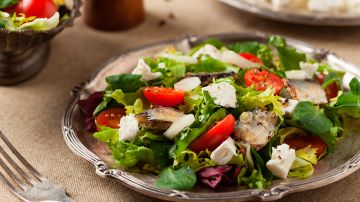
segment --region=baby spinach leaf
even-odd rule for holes
[[[343,86],[342,82],[344,74],[344,72],[337,71],[333,70],[330,70],[329,74],[325,76],[324,81],[322,85],[323,90],[324,89],[333,83],[336,82],[337,86],[340,87],[341,90]]]
[[[269,44],[276,48],[278,55],[281,69],[286,70],[300,70],[300,64],[298,64],[302,61],[306,61],[306,54],[297,52],[295,48],[290,48],[292,47],[287,46],[285,39],[279,36],[270,36],[269,39]]]
[[[196,177],[195,173],[191,168],[187,167],[181,167],[180,169],[176,170],[173,169],[169,167],[163,170],[160,174],[160,178],[156,181],[155,185],[158,187],[167,189],[184,190],[188,190],[194,187],[197,178]]]
[[[351,91],[342,93],[337,99],[336,103],[334,104],[332,108],[336,110],[340,115],[345,115],[349,116],[353,118],[359,118],[360,116],[360,83],[358,79],[357,78],[353,78],[350,83],[350,87]]]

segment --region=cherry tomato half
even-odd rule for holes
[[[334,82],[332,83],[326,87],[325,92],[327,96],[328,100],[329,99],[336,97],[337,97],[338,93],[338,92],[340,89],[336,82]],[[325,76],[324,74],[320,74],[315,77],[318,82],[318,83],[323,84]]]
[[[26,17],[30,17],[34,16],[38,18],[49,18],[53,16],[58,10],[58,8],[54,2],[53,0],[20,0],[16,7],[16,11],[18,14],[23,13]]]
[[[259,68],[254,68],[246,71],[244,77],[245,84],[250,87],[250,86],[255,85],[257,91],[262,91],[266,90],[269,86],[271,86],[276,89],[275,90],[275,94],[278,95],[283,87],[283,82],[280,77],[273,73],[267,70]]]
[[[119,128],[120,119],[126,114],[125,110],[122,108],[112,108],[102,111],[96,118],[96,123],[101,126],[104,126],[112,128]]]
[[[316,136],[295,136],[290,138],[284,140],[284,142],[287,144],[292,148],[296,150],[298,150],[306,147],[310,145],[311,147],[317,149],[316,153],[317,157],[321,156],[326,150],[327,148],[326,143],[320,138]]]
[[[239,55],[248,60],[255,63],[263,64],[262,60],[256,56],[250,53],[240,53]]]
[[[186,92],[182,91],[176,90],[172,88],[156,87],[148,87],[144,88],[143,93],[146,99],[153,104],[159,106],[169,107],[173,107],[178,105],[182,103],[184,101],[185,93]]]
[[[229,114],[224,119],[220,121],[213,127],[190,144],[189,148],[195,152],[198,153],[207,149],[211,151],[216,149],[220,144],[230,137],[230,136],[234,129],[235,123],[235,119],[233,115]]]

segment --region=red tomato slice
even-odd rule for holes
[[[186,92],[182,91],[176,90],[172,88],[156,87],[148,87],[144,88],[143,93],[146,99],[153,104],[159,106],[169,107],[173,107],[178,105],[182,103],[184,101],[185,93]]]
[[[336,82],[333,82],[333,83],[326,87],[325,92],[327,96],[328,100],[329,99],[336,97],[337,97],[338,92],[340,89]],[[325,76],[324,74],[321,74],[316,76],[316,80],[321,84],[323,84]]]
[[[58,10],[58,8],[54,2],[53,0],[20,0],[18,4],[17,3],[16,11],[18,14],[23,13],[26,17],[30,17],[34,16],[38,18],[49,18],[53,16]]]
[[[294,149],[297,150],[304,148],[310,145],[311,147],[317,149],[316,154],[318,158],[320,156],[326,151],[327,147],[326,143],[320,138],[316,136],[298,136],[300,135],[296,136],[287,139],[286,138],[284,142]]]
[[[126,114],[124,108],[113,108],[102,111],[96,118],[96,123],[101,126],[104,126],[112,128],[119,128],[120,119]]]
[[[262,60],[256,56],[250,53],[240,53],[239,55],[248,60],[255,63],[263,64]]]
[[[220,144],[230,137],[230,136],[234,129],[235,123],[235,119],[233,115],[229,114],[224,119],[220,121],[213,127],[190,144],[189,148],[195,152],[198,153],[207,149],[211,151],[216,149]]]
[[[264,69],[257,68],[253,68],[246,71],[244,77],[245,84],[250,87],[250,86],[255,85],[257,91],[262,91],[266,90],[269,86],[271,86],[276,89],[275,90],[275,94],[278,95],[283,87],[283,83],[280,77],[273,73]]]

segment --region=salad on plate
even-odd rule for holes
[[[161,188],[180,190],[189,190],[198,185],[214,189],[224,186],[244,186],[261,189],[267,187],[276,179],[296,178],[301,179],[309,178],[314,174],[316,165],[327,155],[333,153],[337,146],[347,135],[344,125],[347,119],[356,119],[360,117],[360,81],[354,77],[349,84],[349,89],[344,89],[343,78],[345,73],[335,69],[324,61],[317,61],[289,46],[281,36],[270,36],[267,44],[251,41],[225,44],[216,39],[211,39],[193,48],[189,52],[183,53],[171,46],[156,55],[139,59],[136,67],[129,74],[117,74],[106,77],[107,88],[100,92],[96,92],[77,102],[86,116],[87,131],[94,131],[93,136],[101,142],[105,142],[115,161],[114,167],[128,171],[159,175],[155,185]]]
[[[74,0],[0,0],[0,29],[5,29],[11,31],[16,31],[28,29],[29,30],[40,31],[44,31],[52,29],[56,27],[60,22],[65,20],[69,18],[69,11],[73,8]]]

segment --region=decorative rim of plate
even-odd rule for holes
[[[329,14],[330,15],[325,14],[319,15],[304,15],[297,13],[292,13],[277,11],[251,3],[247,0],[218,0],[233,7],[235,7],[242,11],[258,16],[268,18],[274,20],[291,23],[311,25],[324,26],[356,26],[360,25],[360,14],[356,16],[336,16]]]
[[[123,57],[130,53],[144,49],[154,47],[158,45],[175,44],[186,39],[192,45],[197,44],[209,38],[215,38],[224,39],[228,38],[242,40],[247,40],[256,39],[260,41],[266,40],[269,35],[262,33],[230,33],[226,34],[211,35],[199,37],[194,35],[190,35],[171,40],[156,43],[129,50],[111,58],[86,81],[74,87],[71,93],[73,97],[69,105],[64,114],[62,122],[62,130],[65,141],[71,151],[94,165],[96,174],[102,177],[109,177],[117,179],[124,185],[146,195],[156,198],[173,201],[209,201],[226,200],[230,201],[249,200],[260,200],[264,201],[277,200],[291,193],[299,192],[318,188],[330,184],[346,177],[360,168],[360,150],[343,164],[325,173],[309,179],[286,183],[282,183],[269,189],[250,189],[221,193],[204,193],[185,191],[169,190],[158,188],[139,179],[126,172],[116,169],[112,169],[102,160],[95,154],[85,147],[78,137],[73,127],[73,119],[75,114],[79,109],[77,102],[84,91],[85,85],[93,79],[105,67],[119,57]],[[353,71],[356,67],[340,58],[330,51],[323,49],[317,49],[306,43],[286,37],[288,44],[308,54],[312,54],[316,58],[325,58],[333,60],[334,63],[344,65],[348,68],[351,73],[359,77],[360,73],[356,71]]]

